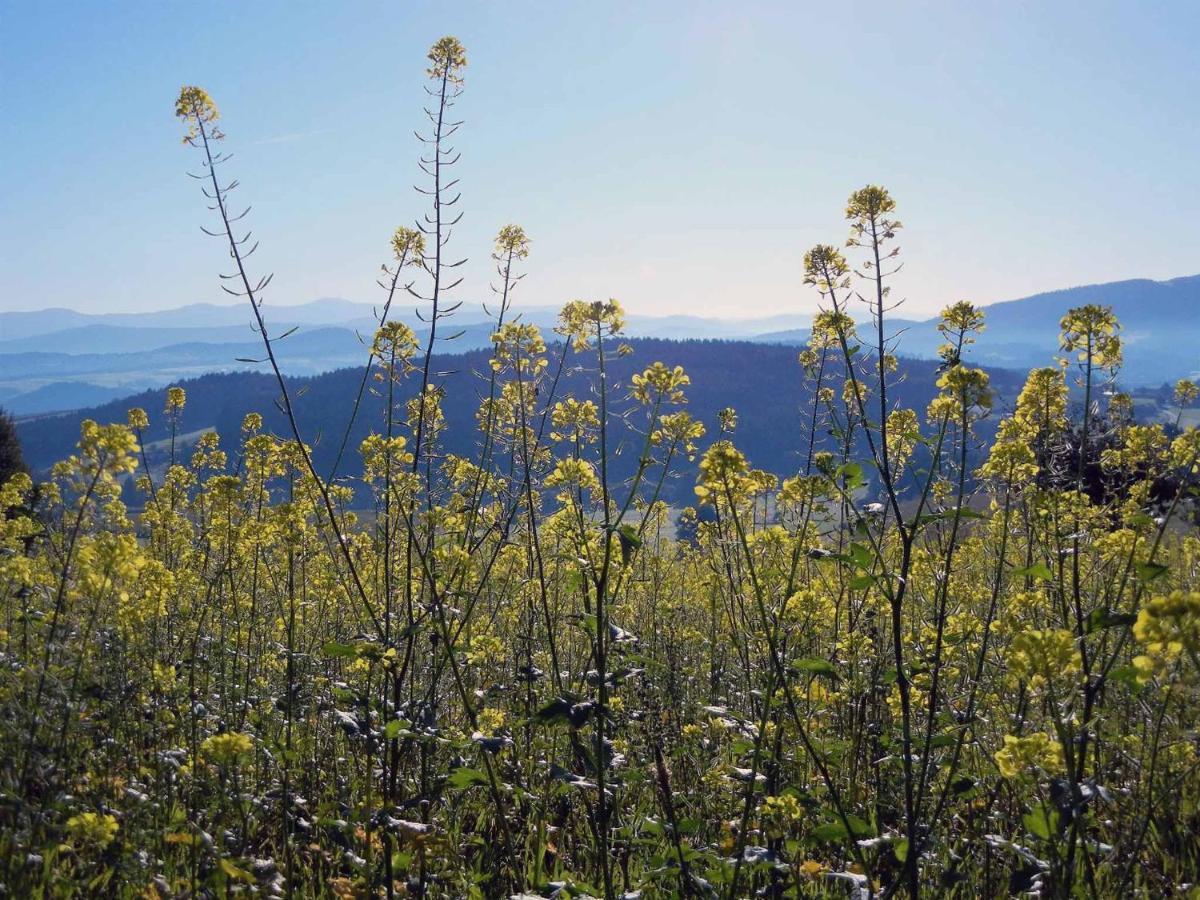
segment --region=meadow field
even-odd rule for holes
[[[127,422],[83,422],[77,452],[40,480],[18,473],[0,487],[0,892],[13,897],[389,897],[471,898],[1200,897],[1200,451],[1195,382],[1176,385],[1172,421],[1140,422],[1120,385],[1121,323],[1103,306],[1072,308],[1060,320],[1060,356],[1031,371],[1015,403],[998,404],[970,351],[987,340],[985,310],[965,301],[944,309],[938,393],[925,409],[899,406],[889,279],[900,263],[897,200],[874,184],[849,194],[843,231],[804,254],[803,286],[822,303],[794,372],[814,401],[805,421],[785,407],[777,415],[801,434],[790,478],[756,469],[733,408],[706,422],[688,413],[689,374],[669,359],[639,359],[632,378],[610,378],[609,366],[629,353],[619,301],[570,300],[552,333],[521,322],[514,296],[533,246],[519,225],[496,234],[492,353],[479,378],[475,453],[446,453],[435,342],[454,330],[458,201],[452,143],[467,51],[452,37],[431,48],[420,180],[427,209],[392,236],[377,330],[361,365],[361,395],[382,398],[383,415],[337,475],[314,465],[312,444],[342,437],[302,433],[284,371],[275,367],[287,429],[271,434],[250,414],[230,451],[189,417],[186,392],[172,388],[164,409],[130,409]],[[216,103],[201,87],[184,87],[175,108],[208,230],[230,257],[222,284],[238,295],[272,365],[276,340],[237,196]],[[170,422],[167,466],[148,467],[141,443],[152,418]],[[388,310],[415,293],[431,326],[423,341]],[[700,463],[688,506],[666,495],[672,472],[691,459]],[[588,372],[587,390],[569,391],[573,371]],[[136,482],[138,514],[122,490]]]

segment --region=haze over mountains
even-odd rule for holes
[[[249,325],[250,312],[242,305],[197,304],[142,314],[89,315],[69,310],[0,313],[0,404],[19,416],[79,409],[210,372],[266,371],[260,337]],[[296,306],[265,306],[266,320],[273,336],[297,329],[275,345],[277,354],[288,375],[307,376],[361,364],[377,324],[377,307],[332,297]],[[751,339],[765,333],[801,329],[811,321],[806,314],[788,314],[744,320],[711,319],[695,316],[629,316],[629,335],[680,339]],[[444,353],[461,353],[488,347],[495,323],[481,305],[464,305],[440,331],[439,350]],[[510,312],[549,331],[557,321],[558,307],[530,307]],[[396,303],[390,317],[406,321],[422,337],[426,327],[410,305]]]
[[[65,309],[0,313],[0,404],[19,417],[82,409],[207,373],[265,369],[259,336],[251,329],[245,305],[194,304],[173,309],[142,313],[87,314]],[[1057,349],[1058,320],[1068,308],[1089,302],[1112,306],[1125,327],[1126,365],[1121,378],[1126,384],[1149,386],[1200,373],[1200,275],[1163,281],[1135,280],[1066,289],[986,306],[987,330],[973,351],[979,364],[1017,369],[1046,364]],[[364,344],[377,326],[375,306],[329,297],[301,305],[265,307],[269,327],[276,336],[296,326],[297,330],[276,346],[282,364],[291,376],[311,376],[364,362]],[[786,312],[773,316],[733,320],[688,316],[629,316],[630,337],[732,340],[793,345],[807,341],[810,315]],[[438,347],[441,353],[462,353],[487,347],[494,324],[481,305],[465,304],[441,333],[454,336]],[[896,335],[901,356],[932,359],[940,342],[935,319],[913,320],[890,319],[889,332]],[[548,330],[556,323],[557,307],[515,308],[523,319]],[[409,302],[393,306],[393,318],[402,318],[420,333],[425,329]],[[867,319],[867,309],[856,304],[851,310]]]

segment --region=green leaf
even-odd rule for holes
[[[853,837],[857,839],[872,837],[875,835],[875,829],[871,824],[856,816],[848,814],[847,819],[849,823]]]
[[[539,725],[550,725],[569,721],[570,712],[572,704],[566,699],[560,697],[553,700],[536,711],[532,717],[532,723]]]
[[[1089,634],[1109,628],[1132,625],[1136,620],[1136,615],[1131,613],[1118,613],[1105,609],[1098,609],[1089,614],[1086,625],[1086,630]]]
[[[857,576],[850,580],[848,585],[851,590],[859,590],[868,588],[874,585],[877,580],[876,576],[868,574]]]
[[[1025,814],[1022,818],[1023,823],[1030,833],[1044,840],[1049,840],[1052,834],[1057,830],[1058,813],[1052,812],[1048,815],[1044,808],[1040,807]]]
[[[1135,569],[1138,579],[1144,582],[1151,582],[1165,575],[1170,570],[1167,566],[1153,562],[1137,563]]]
[[[220,859],[220,866],[225,875],[232,880],[250,884],[255,884],[256,880],[252,874],[236,865],[228,859]]]
[[[486,775],[479,770],[467,767],[461,767],[454,770],[447,779],[447,785],[454,789],[465,789],[474,785],[486,785],[488,781]]]
[[[922,514],[915,519],[912,524],[915,528],[919,529],[934,522],[940,521],[945,517],[945,513],[926,513]]]
[[[813,838],[818,841],[827,842],[839,842],[847,839],[849,835],[844,825],[840,822],[831,822],[816,827],[811,833]]]
[[[623,565],[628,565],[634,554],[642,545],[642,541],[638,535],[636,529],[631,525],[627,524],[621,526],[616,532],[619,541]]]
[[[324,645],[323,650],[325,656],[336,658],[355,658],[358,654],[358,647],[354,644],[344,644],[336,642],[330,642]]]
[[[700,820],[693,818],[683,818],[678,821],[676,825],[676,831],[682,835],[692,835],[698,833],[702,825]]]
[[[839,677],[835,666],[827,660],[816,658],[800,658],[792,661],[790,665],[794,671],[829,677],[835,679]]]
[[[396,719],[387,723],[384,728],[384,734],[386,739],[394,739],[405,729],[409,727],[411,723],[400,719]]]
[[[1142,688],[1146,679],[1145,674],[1133,666],[1121,666],[1112,669],[1109,674],[1109,678],[1125,685],[1131,689],[1136,691]]]
[[[895,843],[892,848],[894,854],[898,862],[903,863],[906,861],[909,847],[909,843],[906,838],[902,838]]]
[[[1042,839],[1048,840],[1050,835],[1049,827],[1044,812],[1040,809],[1024,814],[1022,821],[1029,832]]]
[[[954,795],[959,796],[973,790],[976,786],[977,782],[972,778],[964,776],[957,779],[951,783],[951,789]]]
[[[963,507],[956,510],[952,509],[934,513],[926,513],[921,515],[915,520],[914,525],[919,528],[937,521],[953,521],[956,517],[960,519],[986,519],[988,515],[967,507]]]
[[[839,467],[838,474],[843,479],[843,483],[846,489],[851,490],[865,485],[866,481],[863,474],[863,468],[859,463],[850,461]]]
[[[1012,573],[1013,577],[1028,577],[1041,580],[1052,580],[1053,574],[1049,567],[1043,563],[1037,563],[1030,566],[1014,570]]]
[[[854,564],[858,567],[865,570],[871,568],[874,562],[874,556],[870,550],[864,545],[857,543],[852,543],[850,549],[850,556]]]

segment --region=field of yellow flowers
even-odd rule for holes
[[[738,447],[735,411],[703,424],[687,413],[688,374],[658,361],[623,385],[605,377],[609,360],[628,351],[618,302],[569,302],[552,337],[513,316],[510,297],[530,248],[523,229],[507,225],[496,238],[497,322],[490,370],[482,374],[477,453],[468,459],[442,451],[441,389],[430,365],[437,329],[453,310],[453,101],[464,86],[465,50],[449,37],[430,50],[429,124],[421,163],[432,204],[416,229],[398,229],[362,387],[387,398],[385,417],[359,448],[362,477],[329,479],[315,469],[280,372],[280,402],[294,428],[276,436],[248,415],[235,454],[207,434],[158,472],[146,466],[139,441],[152,413],[134,408],[125,424],[83,423],[78,450],[39,485],[18,474],[0,488],[0,893],[7,896],[692,898],[933,896],[1186,897],[1200,878],[1200,534],[1197,530],[1200,430],[1136,422],[1114,379],[1121,362],[1120,327],[1106,308],[1079,307],[1062,318],[1062,358],[1032,372],[1013,409],[994,409],[986,373],[963,360],[984,329],[984,312],[965,302],[944,310],[941,393],[927,409],[903,409],[890,397],[895,349],[885,326],[898,220],[888,191],[871,185],[850,196],[846,247],[816,246],[805,256],[806,280],[823,304],[796,370],[817,398],[791,478],[760,472]],[[176,108],[232,268],[225,283],[242,297],[272,360],[272,335],[225,179],[217,107],[203,89],[187,87]],[[695,502],[676,529],[661,493],[673,465],[699,457]],[[428,341],[387,316],[393,298],[411,290],[428,301]],[[596,391],[570,397],[559,376],[580,365],[596,373]],[[173,388],[162,412],[180,434],[187,429],[186,395]],[[632,479],[614,480],[607,469],[619,446],[639,461]],[[978,424],[998,418],[995,442],[980,447]],[[120,498],[132,478],[142,499],[136,515]],[[355,487],[371,496],[370,515],[350,509]],[[855,325],[850,301],[869,305],[871,326]],[[1180,409],[1197,400],[1195,384],[1177,386]]]

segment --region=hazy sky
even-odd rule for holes
[[[471,260],[460,296],[469,302],[486,296],[491,235],[507,221],[524,225],[534,242],[521,301],[533,305],[613,295],[643,313],[760,314],[812,309],[814,298],[800,277],[802,251],[815,242],[845,240],[844,197],[868,181],[887,185],[899,202],[907,313],[931,312],[954,298],[989,302],[1071,285],[1136,277],[1166,278],[1200,271],[1196,224],[1200,219],[1200,2],[1064,2],[587,2],[88,2],[0,0],[0,165],[0,309],[65,306],[91,311],[137,310],[224,299],[216,278],[225,254],[198,226],[213,223],[187,167],[195,162],[171,113],[181,83],[203,84],[217,99],[254,231],[263,243],[255,262],[277,274],[267,302],[293,303],[330,295],[370,301],[391,230],[423,213],[425,201],[414,189],[427,46],[447,32],[463,40],[469,60],[459,139],[464,218],[453,247]]]

